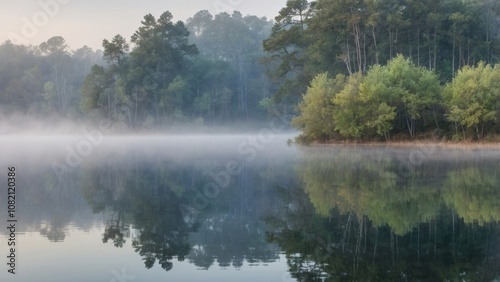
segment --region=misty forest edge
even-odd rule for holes
[[[439,0],[435,1],[318,0],[320,1],[290,0],[273,21],[236,12],[212,15],[206,10],[200,11],[186,21],[173,22],[173,15],[167,11],[157,18],[150,14],[144,17],[142,24],[129,40],[120,35],[102,41],[103,50],[95,51],[86,46],[70,52],[64,38],[56,36],[37,46],[17,45],[8,40],[0,46],[0,112],[8,121],[27,116],[52,120],[96,121],[106,118],[112,121],[115,128],[124,130],[165,129],[190,125],[195,127],[240,122],[262,122],[271,116],[293,114],[292,126],[303,132],[296,140],[302,143],[336,141],[382,141],[430,139],[498,141],[500,108],[500,3],[494,0],[480,1]]]

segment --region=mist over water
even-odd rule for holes
[[[104,124],[88,125],[57,121],[50,129],[45,121],[24,123],[21,130],[9,129],[0,134],[2,153],[0,167],[16,166],[20,249],[20,266],[37,270],[38,278],[21,272],[19,281],[70,281],[73,277],[69,274],[56,279],[39,253],[53,253],[51,261],[77,274],[82,264],[97,270],[83,275],[82,281],[108,281],[113,277],[111,272],[125,268],[127,274],[150,280],[227,281],[300,281],[297,277],[308,275],[322,279],[345,275],[352,278],[377,277],[366,269],[376,268],[385,278],[392,275],[389,268],[408,275],[422,268],[438,267],[448,272],[448,266],[438,264],[451,253],[456,253],[456,261],[451,268],[464,262],[487,260],[491,262],[487,269],[479,263],[470,264],[463,273],[497,277],[500,260],[492,254],[500,249],[498,197],[500,148],[496,146],[461,146],[436,143],[419,143],[400,145],[337,144],[302,146],[290,142],[299,134],[295,131],[277,130],[268,125],[191,128],[182,131],[124,133]],[[357,253],[353,251],[364,239],[370,251]],[[359,269],[347,271],[353,260],[359,260]],[[430,271],[414,277],[436,277],[437,273]],[[399,266],[390,262],[392,255],[402,262]],[[0,237],[7,238],[7,230],[1,230]],[[98,260],[92,256],[96,253],[104,254]],[[394,241],[400,253],[394,254]],[[299,268],[297,258],[305,262]],[[0,181],[6,182],[5,175],[0,175]],[[453,272],[445,277],[459,277]],[[74,260],[69,254],[78,254]]]
[[[139,151],[143,154],[155,155],[164,158],[191,159],[212,157],[217,158],[232,156],[236,156],[241,159],[269,158],[275,156],[283,156],[295,152],[296,148],[292,146],[287,146],[287,142],[294,139],[296,133],[292,131],[285,133],[274,133],[270,130],[241,133],[214,133],[210,134],[193,132],[194,133],[170,133],[122,134],[104,133],[98,129],[89,129],[82,126],[80,130],[73,129],[65,132],[61,126],[58,130],[45,130],[40,127],[31,131],[27,130],[17,133],[4,134],[0,135],[0,145],[3,149],[2,164],[11,163],[25,163],[34,164],[48,162],[61,159],[70,154],[76,154],[85,159],[100,160],[105,159],[111,155],[131,153]],[[224,128],[225,132],[231,131]]]
[[[211,158],[219,159],[230,158],[250,162],[257,160],[277,158],[288,158],[320,151],[328,152],[324,157],[328,157],[331,152],[355,151],[359,155],[369,158],[380,155],[411,159],[418,163],[425,161],[448,160],[464,161],[469,160],[483,160],[500,158],[500,146],[490,145],[449,145],[442,143],[416,143],[411,145],[397,146],[386,144],[374,145],[338,144],[307,146],[301,146],[290,143],[299,133],[295,131],[280,131],[276,133],[264,126],[255,130],[255,126],[221,127],[194,129],[188,134],[186,129],[180,133],[175,131],[162,133],[155,132],[135,133],[117,133],[105,125],[100,127],[66,122],[61,122],[50,128],[43,122],[32,121],[23,125],[21,130],[1,124],[5,133],[0,134],[0,145],[2,149],[0,164],[50,165],[54,162],[64,162],[69,157],[77,156],[82,159],[79,163],[109,160],[116,156],[135,153],[169,159],[188,161]]]
[[[457,263],[490,259],[492,269],[498,269],[499,260],[491,255],[499,246],[498,178],[497,173],[500,150],[493,148],[449,147],[436,144],[417,144],[410,146],[361,145],[317,145],[306,147],[287,143],[296,136],[295,132],[266,134],[266,128],[244,133],[125,134],[101,133],[93,126],[76,133],[28,132],[0,136],[0,145],[4,148],[1,167],[15,165],[18,172],[19,224],[21,247],[18,258],[36,258],[19,265],[38,271],[40,281],[68,281],[73,278],[69,273],[58,280],[38,253],[51,253],[53,262],[78,274],[82,264],[97,270],[90,273],[81,273],[83,281],[110,281],[111,271],[125,268],[127,274],[153,281],[164,279],[176,281],[293,281],[295,276],[334,277],[344,272],[350,277],[377,276],[364,270],[374,266],[385,275],[396,266],[399,273],[411,273],[417,269],[438,266],[446,272],[449,266],[438,263],[451,252],[457,255]],[[497,275],[496,271],[484,270],[478,262],[467,267],[467,273],[481,272],[490,277]],[[357,254],[353,251],[365,237],[368,251]],[[359,260],[359,270],[345,272],[353,260]],[[19,281],[34,281],[35,277],[22,273]],[[393,242],[398,242],[399,253],[391,254]],[[390,258],[394,255],[401,265],[393,266]],[[423,272],[422,277],[436,277],[434,272]],[[297,268],[297,258],[306,263]],[[96,253],[103,254],[98,260],[91,255]],[[186,215],[184,206],[194,213]],[[319,264],[321,272],[310,265]],[[422,264],[414,264],[420,255]],[[422,247],[416,248],[418,239]],[[4,229],[0,235],[7,236]],[[448,277],[459,277],[452,273]]]

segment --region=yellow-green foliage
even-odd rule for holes
[[[297,128],[303,130],[303,134],[308,138],[314,140],[325,140],[333,138],[335,128],[333,122],[333,107],[332,98],[335,94],[337,92],[344,88],[346,77],[342,75],[338,75],[335,79],[329,79],[326,72],[315,77],[307,91],[306,95],[303,96],[303,101],[299,104],[299,108],[301,115],[292,121],[292,125]]]
[[[485,127],[492,127],[497,121],[497,112],[496,101],[500,96],[500,67],[497,65],[493,67],[482,62],[476,67],[466,66],[460,70],[451,83],[447,85],[444,92],[444,96],[448,110],[447,117],[449,121],[459,124],[463,129],[464,135],[466,129],[473,129],[478,139],[482,138]]]
[[[336,125],[335,128],[342,136],[356,139],[361,137],[365,134],[366,120],[366,113],[364,110],[364,104],[360,97],[359,89],[363,79],[360,74],[350,75],[347,83],[342,91],[333,98],[333,102],[336,106],[333,116],[334,121]]]
[[[384,137],[388,140],[390,131],[407,131],[412,139],[416,133],[417,126],[426,127],[430,124],[436,124],[429,113],[433,111],[439,103],[441,89],[437,76],[432,72],[421,67],[415,66],[410,60],[398,55],[385,66],[375,65],[368,72],[366,76],[362,76],[360,73],[354,74],[347,78],[339,76],[334,80],[329,80],[326,74],[318,75],[313,81],[304,98],[303,102],[299,105],[300,115],[294,122],[295,127],[303,130],[303,135],[306,139],[317,140],[330,139],[336,135],[350,139],[363,139]]]

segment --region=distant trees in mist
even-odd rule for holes
[[[71,52],[64,39],[58,35],[37,46],[15,45],[8,41],[0,46],[0,110],[5,116],[15,112],[32,116],[52,116],[73,119],[94,119],[107,118],[120,128],[164,128],[179,124],[213,124],[228,121],[263,120],[267,114],[267,110],[259,105],[260,100],[272,97],[273,85],[266,75],[265,68],[259,61],[264,55],[261,42],[271,33],[272,21],[254,16],[244,16],[237,11],[232,14],[224,13],[213,16],[207,11],[200,11],[185,22],[174,22],[172,13],[166,11],[158,19],[150,14],[145,16],[140,26],[129,40],[118,34],[110,39],[103,39],[102,50],[95,51],[86,46]]]
[[[130,39],[119,35],[103,40],[101,52],[85,47],[70,52],[63,38],[56,36],[37,46],[21,46],[6,42],[0,46],[0,114],[20,112],[25,114],[95,120],[106,118],[121,128],[167,128],[177,125],[208,125],[227,122],[264,120],[268,115],[301,114],[308,88],[319,84],[318,75],[326,73],[340,83],[354,86],[372,78],[365,77],[372,69],[383,68],[399,55],[409,60],[424,77],[431,78],[441,86],[451,82],[460,72],[481,64],[493,66],[500,60],[500,5],[498,1],[425,0],[419,1],[289,0],[273,21],[236,12],[213,15],[204,9],[185,21],[173,22],[173,15],[167,11],[157,18],[148,13]],[[334,126],[321,111],[315,113],[321,119],[312,121],[320,131],[330,130],[336,126],[344,127],[341,134],[358,137],[377,136],[387,139],[406,130],[410,137],[433,127],[457,138],[471,136],[484,137],[484,130],[492,126],[492,111],[478,123],[461,115],[466,111],[457,99],[464,96],[460,86],[449,86],[445,96],[438,96],[450,103],[448,108],[435,99],[440,106],[428,111],[428,101],[380,102],[372,110],[381,118],[367,125],[370,132],[352,125],[353,119],[348,117]],[[347,92],[331,103],[351,105],[356,117],[362,115],[365,109],[356,110],[349,102]],[[403,84],[403,78],[393,74],[393,78]],[[331,138],[331,132],[323,135],[318,139]],[[340,81],[343,75],[350,81]],[[399,108],[402,104],[414,108]],[[436,121],[435,114],[444,118]],[[372,70],[373,79],[379,80]],[[298,122],[300,129],[308,131]],[[496,101],[488,98],[485,103]],[[395,119],[395,124],[386,121]]]

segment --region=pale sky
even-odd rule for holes
[[[72,49],[76,49],[85,45],[97,49],[101,48],[102,39],[110,39],[119,33],[128,39],[140,25],[141,21],[146,14],[150,13],[157,17],[165,11],[170,11],[173,15],[175,20],[185,21],[199,10],[209,10],[213,15],[221,11],[231,12],[238,9],[243,15],[265,16],[269,19],[273,19],[286,4],[286,0],[187,0],[183,1],[167,0],[85,0],[0,0],[0,44],[9,39],[15,43],[37,45],[53,36],[63,36]]]

